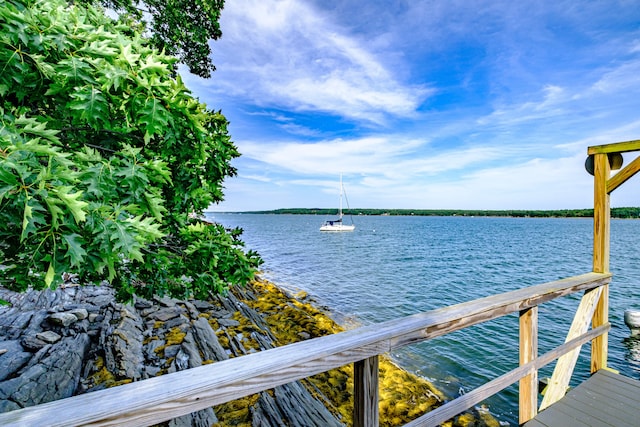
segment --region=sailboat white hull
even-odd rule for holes
[[[340,224],[342,223],[335,224],[325,223],[320,227],[320,231],[335,232],[343,232],[354,231],[355,227],[355,225],[350,225]]]

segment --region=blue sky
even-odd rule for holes
[[[351,208],[464,209],[564,209],[593,207],[592,178],[584,170],[587,146],[640,139],[640,1],[599,1],[504,1],[250,0],[226,0],[221,20],[222,38],[211,45],[217,71],[207,80],[182,73],[188,88],[212,109],[220,109],[230,122],[230,134],[243,156],[233,162],[239,175],[225,181],[225,202],[210,208],[215,211],[243,211],[298,207],[337,207],[341,172]],[[640,178],[635,178],[612,195],[612,206],[640,206]]]

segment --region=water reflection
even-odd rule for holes
[[[632,370],[640,373],[640,336],[631,336],[624,339],[623,344],[626,350],[625,359],[629,364]]]

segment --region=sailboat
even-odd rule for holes
[[[340,175],[340,198],[338,215],[338,219],[329,220],[325,221],[320,227],[320,231],[335,232],[341,232],[352,231],[355,229],[355,225],[353,223],[349,225],[343,223],[342,201],[344,190],[342,182],[342,175]],[[347,208],[348,206],[348,200],[347,202]]]

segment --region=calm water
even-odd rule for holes
[[[209,217],[227,226],[244,228],[243,238],[248,248],[258,250],[265,262],[263,269],[266,277],[284,288],[304,290],[333,311],[360,324],[370,324],[591,271],[592,243],[592,219],[489,218],[481,217],[401,217],[365,216],[353,217],[357,229],[352,233],[321,233],[318,229],[325,217],[310,215],[252,215],[214,213]],[[429,379],[452,397],[466,392],[516,367],[518,363],[518,326],[517,313],[509,316],[397,351],[393,355],[400,365]],[[640,220],[613,220],[611,236],[611,270],[614,276],[610,292],[610,317],[612,328],[609,337],[609,366],[630,377],[640,378],[640,341],[629,339],[629,331],[623,320],[624,309],[640,307]],[[539,307],[540,355],[563,342],[580,296],[569,296]],[[486,402],[492,413],[502,421],[517,425],[517,387],[513,386]],[[583,349],[574,378],[574,383],[588,376],[589,345]],[[539,373],[541,378],[551,375],[552,365]]]

